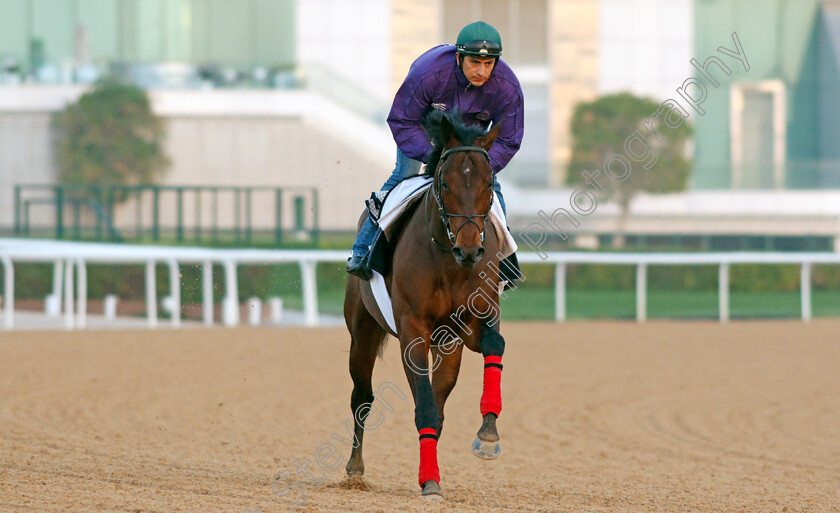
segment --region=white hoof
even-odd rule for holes
[[[500,454],[500,444],[498,441],[494,442],[488,442],[480,440],[480,439],[477,435],[472,445],[472,452],[476,457],[487,460],[492,460],[498,458]]]

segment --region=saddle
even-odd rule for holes
[[[383,232],[375,239],[369,257],[369,264],[372,271],[372,279],[368,282],[382,318],[387,322],[386,329],[396,336],[396,327],[390,297],[383,277],[389,272],[392,261],[393,249],[390,242],[395,240],[404,221],[417,205],[425,192],[432,185],[433,177],[418,175],[403,180],[392,189],[384,193],[373,193],[370,199],[366,201],[372,219]],[[515,240],[507,229],[506,219],[498,199],[495,197],[488,217],[489,229],[494,229],[500,244],[500,251],[504,259],[516,252],[517,248]]]

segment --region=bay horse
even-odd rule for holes
[[[393,255],[390,267],[383,276],[390,295],[404,367],[415,404],[415,423],[419,436],[420,459],[418,480],[423,498],[442,500],[437,453],[437,441],[443,427],[445,403],[457,380],[464,346],[484,356],[483,394],[479,406],[483,421],[471,448],[473,453],[482,459],[495,459],[500,451],[496,420],[501,410],[500,378],[505,341],[499,331],[499,241],[493,228],[487,229],[488,216],[493,200],[493,174],[487,153],[499,134],[500,125],[496,124],[490,131],[465,125],[456,113],[440,114],[438,126],[425,124],[435,148],[426,167],[427,173],[433,169],[433,182],[422,198],[403,214],[402,229],[389,242]],[[362,451],[365,422],[374,400],[371,381],[376,355],[381,356],[389,329],[372,315],[374,301],[369,283],[351,275],[347,279],[344,307],[345,321],[351,336],[349,367],[354,386],[351,396],[356,441],[345,469],[348,476],[364,475]],[[432,356],[431,369],[428,360],[430,351]]]

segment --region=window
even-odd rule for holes
[[[135,54],[131,57],[141,62],[160,62],[164,60],[164,32],[163,28],[164,10],[163,0],[147,0],[135,3],[136,27],[136,41]]]
[[[30,25],[28,21],[27,4],[24,0],[5,0],[3,7],[2,16],[0,16],[0,58],[8,58],[19,66],[28,67],[28,42]],[[5,61],[0,63],[6,65]]]
[[[78,0],[78,24],[84,26],[88,40],[88,55],[93,64],[102,64],[113,59],[120,59],[119,48],[120,48],[118,27],[119,13],[118,0]]]
[[[785,86],[781,81],[766,81],[752,84],[745,83],[733,84],[731,88],[730,123],[731,140],[732,186],[736,188],[747,188],[760,189],[784,187],[784,166],[786,151],[785,139],[786,135]]]
[[[167,61],[186,62],[190,62],[192,58],[192,31],[193,29],[192,4],[191,0],[168,0],[165,6],[164,19],[165,24],[166,40],[165,56]]]
[[[32,0],[31,8],[32,12],[32,40],[40,40],[43,44],[43,50],[44,62],[57,66],[74,55],[74,23],[67,21],[75,19],[74,5],[66,0],[61,1],[49,0]]]

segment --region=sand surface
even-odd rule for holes
[[[724,326],[710,322],[508,324],[502,327],[508,343],[502,381],[504,409],[498,423],[502,442],[502,457],[490,462],[475,459],[468,448],[480,424],[481,360],[477,354],[465,354],[460,380],[449,401],[439,455],[445,502],[432,504],[420,500],[417,482],[418,444],[413,422],[413,405],[394,339],[375,369],[374,386],[391,381],[410,397],[404,401],[390,395],[393,413],[382,408],[381,424],[365,436],[365,486],[344,481],[343,466],[325,473],[314,462],[317,449],[328,442],[341,448],[328,462],[348,457],[349,450],[330,435],[346,438],[351,382],[346,368],[349,337],[344,329],[191,329],[178,331],[38,332],[0,333],[0,512],[34,511],[133,512],[284,512],[294,493],[278,498],[270,487],[285,491],[299,480],[307,495],[299,511],[391,511],[697,512],[840,512],[840,321],[817,321],[806,325],[798,322],[742,322]],[[307,461],[317,484],[295,470],[295,461]]]

